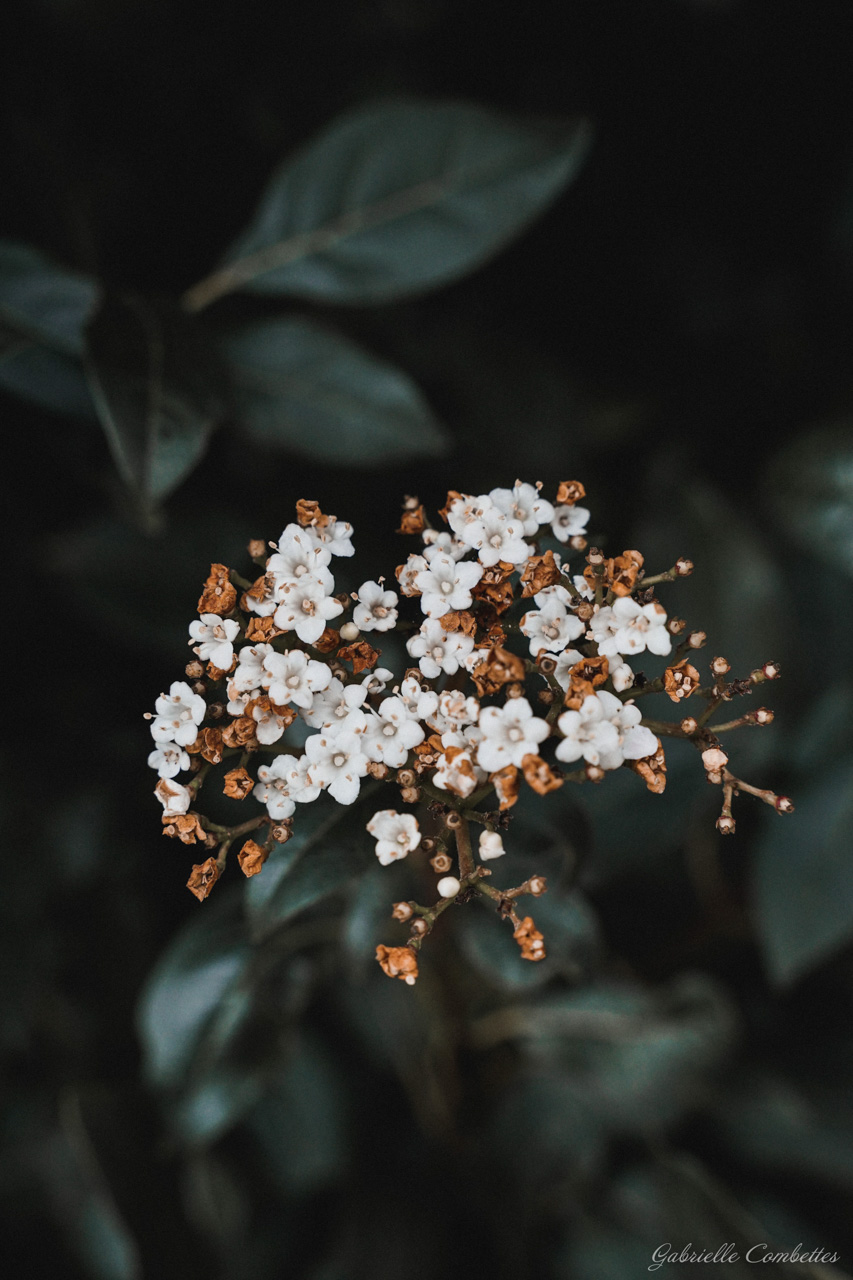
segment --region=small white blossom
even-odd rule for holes
[[[493,489],[489,495],[495,507],[507,518],[521,522],[523,533],[528,536],[535,535],[540,525],[550,523],[554,517],[554,509],[551,503],[541,498],[538,490],[534,485],[517,481],[512,489]]]
[[[405,596],[411,597],[419,595],[419,589],[416,585],[416,580],[419,574],[428,569],[428,562],[425,556],[411,553],[404,565],[399,567],[396,574],[401,593]]]
[[[561,688],[566,692],[570,686],[570,675],[572,667],[583,660],[583,656],[579,651],[572,649],[566,649],[556,657],[556,667],[554,676]]]
[[[364,749],[364,736],[351,732],[331,733],[326,730],[309,737],[305,745],[305,751],[309,761],[308,778],[311,784],[326,789],[338,803],[345,805],[352,804],[359,795],[360,779],[366,775],[368,762]]]
[[[562,542],[566,542],[572,537],[585,534],[591,511],[583,507],[576,505],[561,505],[554,508],[552,523],[552,530],[556,538]]]
[[[173,779],[180,771],[189,769],[191,763],[189,754],[180,746],[171,742],[166,742],[157,747],[148,755],[148,766],[157,770],[160,778]]]
[[[468,797],[485,777],[485,773],[476,766],[472,752],[464,748],[451,745],[440,758],[438,766],[433,775],[433,783],[439,789],[448,791],[463,799]]]
[[[389,669],[377,666],[372,671],[368,671],[362,678],[362,684],[369,695],[373,695],[383,692],[389,683],[394,677],[394,673]]]
[[[265,697],[255,701],[250,714],[256,723],[256,735],[260,743],[266,746],[271,745],[281,738],[290,722],[290,714],[282,716],[271,703],[269,698]]]
[[[491,860],[504,855],[506,851],[500,833],[486,830],[482,830],[479,837],[479,854],[481,861]]]
[[[613,684],[614,688],[617,692],[622,692],[633,686],[635,674],[631,667],[624,661],[614,662],[612,659],[609,664],[609,674]]]
[[[546,598],[543,608],[526,613],[520,621],[520,630],[530,641],[530,653],[534,657],[543,650],[554,653],[560,652],[568,644],[584,633],[584,625],[576,615],[567,611],[565,605],[556,594]]]
[[[473,724],[478,720],[480,709],[479,701],[473,696],[466,697],[462,691],[445,691],[438,695],[436,708],[428,717],[428,724],[440,734],[459,731],[465,726]]]
[[[672,641],[666,626],[667,614],[660,604],[655,602],[642,606],[632,597],[626,596],[616,600],[612,606],[605,606],[596,612],[590,621],[590,631],[598,646],[599,653],[604,656],[628,655],[640,653],[646,650],[661,657],[670,654]]]
[[[367,689],[361,684],[349,684],[345,686],[341,680],[332,676],[327,687],[320,692],[314,694],[310,708],[302,712],[302,717],[310,727],[320,728],[344,722],[353,711],[362,707],[368,695]]]
[[[389,865],[394,861],[405,857],[419,845],[421,838],[417,820],[413,814],[400,814],[394,810],[382,810],[376,812],[366,825],[368,832],[376,838],[376,855],[381,865]]]
[[[233,642],[240,630],[239,623],[233,619],[223,619],[217,614],[202,614],[200,620],[196,620],[189,624],[190,644],[197,643],[193,650],[202,661],[210,661],[216,667],[222,670],[229,670],[233,659]]]
[[[385,631],[395,627],[398,616],[397,608],[398,598],[396,591],[388,590],[375,581],[367,581],[359,587],[357,595],[359,603],[355,607],[352,620],[361,631]]]
[[[422,596],[421,606],[424,613],[437,618],[452,610],[456,611],[466,609],[472,602],[471,589],[480,581],[483,571],[482,565],[474,561],[455,562],[450,555],[438,554],[431,558],[428,568],[417,575],[414,583]]]
[[[473,523],[482,519],[486,513],[493,509],[492,499],[487,495],[474,496],[470,495],[461,495],[452,502],[447,509],[447,520],[450,527],[457,536],[461,538],[463,530]],[[464,539],[468,546],[472,545]]]
[[[226,709],[231,716],[241,716],[245,714],[248,703],[260,694],[260,687],[247,690],[242,690],[237,687],[233,679],[227,681],[227,696]]]
[[[206,701],[199,695],[195,694],[186,682],[178,681],[171,684],[169,694],[161,694],[155,704],[156,715],[151,724],[152,737],[158,742],[174,741],[181,746],[191,745],[198,735],[198,726],[202,721],[206,712]]]
[[[455,560],[461,560],[471,549],[463,542],[453,537],[451,533],[430,529],[426,529],[423,534],[424,549],[423,556],[429,563],[436,555],[444,554],[449,555]]]
[[[349,522],[330,518],[325,525],[312,525],[307,527],[306,532],[313,538],[315,545],[325,548],[334,556],[348,557],[354,555],[354,548],[352,543],[353,527]]]
[[[546,721],[534,716],[530,705],[525,697],[511,698],[501,707],[488,707],[481,710],[478,724],[484,736],[478,748],[477,758],[481,767],[491,773],[510,765],[521,766],[524,756],[530,754],[538,754],[538,746],[549,734],[550,730]]]
[[[316,799],[320,788],[311,788],[306,785],[304,764],[301,759],[289,754],[282,754],[275,757],[269,765],[261,765],[258,770],[259,781],[254,790],[254,797],[267,807],[268,814],[274,821],[282,821],[293,816],[296,800]]]
[[[437,889],[441,897],[446,898],[453,898],[460,892],[461,886],[461,882],[457,877],[451,876],[446,876],[439,880],[437,884]]]
[[[309,532],[298,525],[290,524],[284,531],[278,545],[278,551],[269,558],[265,569],[279,581],[293,581],[307,574],[320,580],[329,593],[334,589],[334,580],[327,567],[331,560],[331,553],[328,547],[319,545]]]
[[[342,605],[333,597],[328,595],[320,581],[312,576],[306,575],[284,586],[281,602],[274,614],[275,626],[283,631],[295,630],[300,640],[307,644],[314,644],[321,636],[328,620],[342,613]]]
[[[376,715],[368,718],[363,748],[370,760],[383,762],[392,767],[399,768],[405,763],[409,750],[421,743],[425,736],[423,728],[412,716],[404,700],[399,697],[391,696],[383,700]]]
[[[434,691],[424,688],[414,676],[408,676],[401,684],[398,692],[412,715],[419,720],[429,719],[435,712],[438,706],[438,696]]]
[[[255,645],[242,647],[238,654],[238,662],[232,677],[232,683],[237,691],[253,691],[268,685],[270,677],[264,666],[265,659],[274,652],[272,644],[260,643]]]
[[[187,812],[192,802],[193,796],[189,788],[164,777],[161,777],[155,789],[154,794],[163,806],[165,818],[178,816]]]
[[[418,659],[420,669],[428,679],[436,678],[443,672],[453,675],[473,648],[474,643],[472,638],[459,632],[445,632],[438,619],[429,618],[422,625],[419,631],[407,641],[407,651],[413,657]]]
[[[324,663],[309,659],[302,650],[290,650],[284,653],[271,652],[265,656],[263,666],[267,677],[270,701],[278,705],[292,704],[307,710],[311,708],[314,694],[328,687],[332,677],[328,666]]]
[[[523,526],[520,521],[508,519],[492,505],[480,519],[464,526],[460,534],[463,540],[477,551],[481,565],[491,567],[502,561],[517,565],[526,562],[531,553],[531,547],[523,541]]]
[[[583,757],[587,762],[607,770],[618,768],[626,760],[637,760],[653,754],[657,747],[657,738],[648,728],[640,724],[641,710],[633,704],[624,704],[610,692],[600,690],[585,698],[579,709],[564,712],[557,722],[559,730],[565,735],[555,750],[557,758],[566,762],[573,762]]]

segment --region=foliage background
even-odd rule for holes
[[[845,4],[718,0],[547,5],[499,22],[495,9],[436,0],[326,0],[304,7],[177,0],[33,0],[2,7],[2,232],[120,291],[171,299],[206,274],[247,224],[276,164],[341,113],[388,94],[460,99],[527,116],[590,117],[595,141],[577,178],[533,226],[484,267],[439,291],[379,307],[323,307],[322,320],[409,374],[450,434],[447,454],[352,469],[221,426],[200,465],[166,503],[162,520],[141,529],[95,420],[2,393],[8,456],[1,483],[9,533],[7,609],[22,643],[7,697],[7,847],[2,904],[4,1142],[0,1174],[9,1273],[124,1278],[490,1276],[640,1276],[658,1243],[822,1245],[853,1267],[848,1204],[853,1182],[851,757],[850,576],[853,569],[852,301],[853,98]],[[736,837],[717,841],[712,794],[673,759],[667,795],[649,798],[632,775],[559,801],[518,837],[560,884],[551,927],[564,940],[543,982],[525,984],[492,939],[460,926],[424,956],[436,971],[412,993],[372,972],[373,902],[347,885],[285,923],[261,949],[245,953],[240,885],[222,884],[203,909],[186,893],[187,852],[159,839],[141,713],[183,660],[185,627],[210,558],[235,561],[249,536],[274,536],[302,494],[355,522],[362,577],[383,571],[400,496],[413,490],[435,507],[449,485],[478,490],[524,478],[583,477],[610,548],[639,545],[662,567],[687,553],[698,570],[671,603],[744,671],[770,657],[784,663],[774,728],[736,745],[752,777],[794,795],[798,814],[784,823],[741,803]],[[223,325],[283,313],[281,301],[233,298],[218,304]]]

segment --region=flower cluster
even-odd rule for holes
[[[680,737],[698,749],[707,779],[723,791],[719,831],[733,833],[732,797],[745,791],[788,813],[790,800],[747,784],[731,773],[719,735],[739,726],[769,724],[773,713],[764,707],[727,723],[710,724],[719,706],[780,674],[773,663],[731,682],[726,660],[715,657],[706,687],[692,661],[707,637],[668,615],[655,589],[693,572],[687,559],[650,578],[636,549],[611,557],[587,545],[585,491],[578,481],[560,483],[553,503],[541,497],[541,484],[517,483],[477,496],[451,491],[436,528],[417,499],[407,499],[399,532],[419,538],[419,545],[396,570],[394,590],[382,578],[336,594],[333,563],[353,555],[352,527],[304,499],[275,544],[252,541],[248,552],[262,572],[253,582],[220,564],[213,564],[188,632],[194,658],[148,718],[155,746],[150,755],[166,834],[218,851],[193,868],[188,887],[202,901],[223,872],[231,845],[245,835],[237,861],[247,877],[259,873],[273,846],[290,838],[298,809],[326,792],[342,806],[356,806],[366,778],[395,785],[404,810],[380,808],[365,823],[382,866],[422,851],[439,878],[436,903],[398,902],[392,915],[411,929],[406,946],[378,948],[377,957],[386,973],[414,983],[420,945],[446,907],[479,896],[511,921],[524,960],[543,960],[546,946],[532,919],[515,913],[516,898],[546,891],[541,875],[504,890],[488,883],[522,785],[543,796],[570,781],[599,783],[618,767],[629,767],[657,794],[667,785],[663,737]],[[264,811],[232,827],[215,824],[196,808],[202,784],[221,765],[223,793],[240,802],[251,795]],[[679,705],[692,698],[702,710],[671,723],[644,718],[638,700],[657,691]],[[379,665],[383,634],[402,633],[412,666],[397,674]],[[662,673],[650,679],[634,665],[644,653],[664,662]],[[470,824],[481,828],[475,857]]]

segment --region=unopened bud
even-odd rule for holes
[[[688,643],[691,648],[696,649],[703,647],[707,640],[707,634],[703,631],[698,630],[690,633],[688,637]]]
[[[207,687],[203,681],[197,679],[191,687],[194,693],[202,697],[205,694]]]
[[[597,765],[587,764],[585,768],[585,772],[587,780],[596,783],[601,783],[604,779],[605,775],[605,771]]]
[[[681,731],[688,736],[695,734],[698,728],[698,723],[696,719],[692,717],[685,717],[680,724]]]
[[[340,629],[340,635],[341,639],[348,643],[356,640],[360,633],[359,629],[354,622],[350,621],[344,623]]]
[[[206,832],[203,843],[206,848],[211,849],[217,846],[219,842],[217,837],[211,832]]]
[[[716,822],[716,826],[719,832],[723,835],[734,834],[736,825],[734,818],[729,815],[721,815]]]
[[[410,787],[414,785],[416,781],[416,776],[413,770],[406,768],[398,770],[396,777],[398,784],[402,787]]]
[[[587,547],[587,539],[581,535],[575,535],[569,539],[569,544],[574,551],[584,551]]]
[[[432,852],[437,844],[433,838],[424,838],[421,842],[420,847],[422,851],[428,854]]]
[[[506,697],[509,699],[514,699],[522,697],[524,693],[524,685],[518,682],[514,682],[506,686]]]
[[[214,720],[222,718],[225,713],[225,706],[219,702],[209,704],[208,709],[208,715]]]
[[[592,602],[584,600],[579,603],[574,610],[577,616],[580,620],[585,622],[590,620],[593,616],[595,612],[595,608]]]
[[[589,565],[595,567],[602,566],[604,562],[604,555],[598,548],[592,547],[589,551],[587,558]]]
[[[671,634],[677,635],[684,631],[687,622],[683,619],[673,617],[668,621],[667,626]]]
[[[427,933],[428,929],[428,924],[423,918],[417,917],[412,922],[410,928],[412,934],[421,936]]]
[[[482,861],[487,861],[503,856],[505,851],[500,833],[492,831],[485,830],[481,832],[479,839],[479,855]]]
[[[434,855],[430,860],[430,865],[436,873],[442,874],[450,870],[453,862],[447,853],[442,851]]]
[[[250,556],[253,560],[260,560],[265,556],[266,548],[266,543],[260,539],[252,539],[248,544],[247,550]]]
[[[271,830],[271,834],[273,838],[277,843],[282,844],[286,843],[291,837],[293,833],[292,824],[288,821],[274,825]]]
[[[463,820],[458,812],[454,810],[450,810],[445,816],[444,820],[447,827],[453,830],[458,829],[462,824]]]
[[[401,789],[401,799],[404,804],[416,804],[420,799],[420,789],[415,786],[410,787],[405,787]]]
[[[544,689],[539,691],[538,696],[538,700],[545,705],[549,706],[553,703],[554,695],[553,691],[550,689]]]
[[[781,669],[778,663],[774,662],[767,662],[761,669],[766,680],[774,680],[780,677],[781,673]]]
[[[461,891],[461,882],[455,876],[446,876],[439,881],[437,885],[437,889],[442,898],[453,898]]]
[[[186,676],[192,680],[198,680],[204,675],[204,668],[201,662],[195,660],[188,663],[185,669]]]
[[[546,892],[547,886],[545,878],[540,876],[533,876],[528,882],[528,890],[531,895],[536,896],[540,896]]]
[[[710,667],[712,674],[716,676],[724,676],[730,669],[730,665],[725,658],[718,656],[712,660]]]
[[[557,666],[556,660],[551,656],[546,654],[542,654],[537,661],[539,668],[543,675],[547,676],[555,673]]]
[[[392,917],[399,921],[407,921],[413,914],[413,910],[410,904],[404,900],[393,904]]]
[[[702,752],[702,760],[706,771],[711,772],[711,771],[718,772],[722,770],[728,762],[728,757],[726,753],[718,747],[710,747]]]
[[[794,812],[795,806],[788,796],[777,796],[775,802],[775,807],[778,812],[786,814]]]
[[[755,711],[753,717],[757,724],[763,725],[772,723],[775,717],[774,711],[769,708],[762,707]]]
[[[722,772],[715,770],[710,770],[706,772],[706,779],[709,784],[718,785],[722,784]]]
[[[678,576],[683,577],[689,576],[693,572],[694,568],[693,561],[683,557],[676,562],[675,569]]]

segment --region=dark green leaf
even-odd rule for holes
[[[756,852],[755,891],[758,926],[769,971],[774,981],[786,985],[802,975],[853,938],[853,861],[849,836],[853,827],[853,758],[848,757],[826,772],[810,791],[797,798],[797,811],[791,816],[768,815],[765,834]]]
[[[347,339],[303,318],[261,320],[226,337],[223,350],[230,367],[239,418],[246,430],[260,443],[323,461],[364,466],[444,453],[448,440],[418,388],[401,371],[379,360]]]
[[[768,478],[768,495],[780,529],[807,551],[822,557],[834,568],[839,568],[853,577],[853,423],[850,419],[823,426],[797,438],[774,462]]]
[[[486,260],[548,206],[577,171],[590,143],[587,124],[527,123],[461,102],[433,102],[414,99],[373,103],[338,120],[276,173],[248,230],[232,248],[224,269],[191,291],[188,304],[199,307],[236,288],[349,304],[390,301],[452,281]]]
[[[197,323],[177,310],[134,298],[107,298],[87,327],[85,363],[96,407],[118,470],[144,508],[154,505],[173,491],[201,460],[211,430],[224,412],[218,358]]]
[[[94,417],[94,409],[81,364],[84,325],[95,301],[97,291],[94,282],[57,266],[31,247],[11,242],[0,242],[0,384],[24,398],[31,399],[58,411],[66,411]]]

